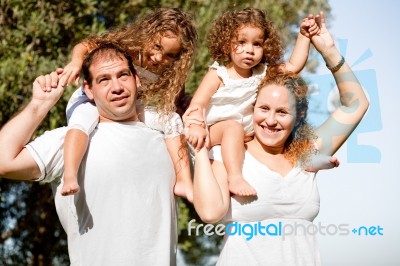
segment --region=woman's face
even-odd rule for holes
[[[259,90],[254,109],[253,121],[256,139],[264,146],[276,149],[277,148],[283,150],[286,141],[292,132],[296,122],[296,109],[295,98],[284,86],[276,85],[267,85]]]
[[[179,57],[181,49],[181,43],[177,36],[176,36],[171,33],[167,34],[168,35],[164,36],[159,35],[154,39],[154,43],[152,43],[144,49],[142,57],[142,67],[143,67],[150,71],[157,73],[162,70],[165,66],[169,65]]]

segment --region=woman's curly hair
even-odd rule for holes
[[[308,164],[311,155],[317,152],[315,145],[316,135],[311,125],[307,121],[308,101],[307,97],[308,87],[305,81],[299,76],[291,72],[285,71],[279,66],[269,68],[266,75],[258,87],[258,93],[264,89],[268,85],[274,85],[283,86],[294,96],[296,104],[296,123],[291,135],[286,141],[284,151],[284,155],[294,166],[298,163],[303,166]]]
[[[242,10],[229,10],[221,14],[215,21],[208,36],[208,48],[213,59],[219,63],[225,65],[231,62],[230,53],[237,46],[238,36],[238,31],[245,26],[250,26],[260,28],[264,33],[263,56],[261,63],[265,63],[269,65],[275,65],[279,64],[283,56],[283,49],[280,38],[272,22],[267,20],[267,17],[265,12],[259,9],[253,8],[247,8]]]
[[[181,50],[176,60],[166,67],[164,67],[159,71],[160,77],[156,82],[151,84],[144,90],[140,91],[139,98],[146,104],[154,104],[157,109],[163,113],[169,113],[176,109],[175,103],[177,98],[181,95],[189,71],[193,62],[197,36],[196,30],[192,18],[182,10],[177,8],[158,8],[150,14],[132,22],[122,27],[104,34],[100,36],[88,38],[86,42],[90,48],[95,47],[100,39],[114,41],[129,51],[133,58],[138,58],[140,53],[148,46],[154,44],[155,38],[177,36],[181,43]]]

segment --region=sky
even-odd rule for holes
[[[398,165],[400,165],[398,153],[400,146],[398,139],[400,127],[397,108],[400,104],[400,86],[397,81],[400,58],[398,50],[400,46],[399,26],[400,2],[395,0],[366,1],[330,0],[332,19],[327,21],[328,27],[347,62],[351,65],[370,99],[370,108],[359,127],[348,141],[336,154],[341,163],[339,168],[327,171],[320,171],[317,176],[321,202],[320,212],[314,223],[329,226],[331,235],[318,235],[322,261],[324,266],[351,266],[400,265],[399,243],[400,239],[400,177]],[[340,224],[347,225],[348,230],[357,229],[356,233],[351,232],[346,235],[334,235],[335,230]],[[315,77],[322,78],[329,73],[322,63]],[[379,225],[382,235],[376,233]],[[370,231],[366,234],[362,226]],[[328,102],[321,104],[326,108]]]

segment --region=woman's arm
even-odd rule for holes
[[[303,69],[307,61],[309,53],[310,43],[310,39],[313,35],[317,34],[320,29],[319,28],[312,15],[310,15],[302,21],[300,25],[300,31],[298,35],[294,49],[288,62],[285,62],[284,66],[286,70],[291,72],[298,73]]]
[[[211,98],[221,85],[221,81],[217,74],[217,69],[211,69],[204,77],[201,83],[195,93],[191,101],[190,105],[188,109],[183,116],[185,121],[185,117],[190,117],[195,119],[198,121],[204,121],[204,114],[206,109],[209,105]],[[191,128],[187,132],[186,136],[189,142],[197,151],[206,144],[207,133],[205,127],[206,125],[201,126],[196,124],[189,125],[185,124],[185,127]]]
[[[332,72],[340,94],[340,106],[316,131],[318,138],[318,148],[322,154],[329,155],[333,155],[343,144],[357,126],[368,109],[369,103],[365,94],[359,82],[349,66],[344,60],[335,46],[332,38],[326,28],[324,15],[322,12],[318,18],[321,24],[321,32],[312,38],[312,42],[325,61],[328,67]]]
[[[208,155],[208,150],[203,147],[195,156],[194,183],[193,182],[194,199],[193,201],[196,211],[202,220],[207,223],[215,223],[222,219],[228,210],[230,203],[230,195],[228,187],[227,174],[222,162],[214,161],[211,164]]]

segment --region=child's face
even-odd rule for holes
[[[142,66],[151,71],[155,73],[159,73],[164,67],[170,64],[174,61],[179,58],[180,53],[181,49],[181,43],[177,36],[176,36],[171,33],[169,35],[168,32],[166,36],[162,36],[160,35],[155,38],[153,43],[147,46],[142,56]]]
[[[240,68],[245,69],[250,69],[254,67],[259,64],[263,57],[264,32],[260,28],[251,26],[244,26],[238,30],[238,36],[236,45],[233,48],[231,52],[231,60],[233,64]]]

